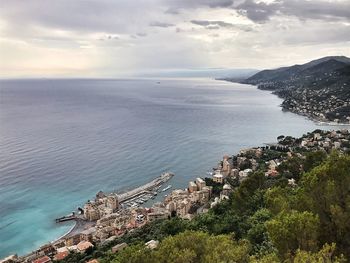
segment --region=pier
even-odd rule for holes
[[[146,185],[141,186],[129,191],[120,194],[116,193],[118,196],[120,204],[134,198],[143,194],[151,194],[156,190],[163,184],[171,179],[174,175],[175,174],[169,173],[163,173],[163,174],[150,182],[145,184]]]
[[[56,223],[64,222],[66,221],[75,220],[76,218],[76,216],[74,215],[70,215],[72,216],[65,216],[55,219]]]

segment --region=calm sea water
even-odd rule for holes
[[[314,123],[294,114],[282,112],[279,106],[281,100],[268,92],[258,90],[252,86],[209,80],[191,80],[147,80],[0,80],[0,248],[0,258],[12,253],[24,254],[62,235],[70,228],[70,224],[56,225],[53,219],[68,213],[91,197],[99,190],[111,191],[141,185],[165,171],[171,171],[176,174],[171,183],[175,187],[185,188],[188,181],[198,176],[205,176],[207,171],[226,153],[234,154],[241,148],[272,142],[281,134],[299,136],[318,127]]]

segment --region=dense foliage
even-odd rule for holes
[[[71,255],[65,262],[83,262],[90,258],[99,258],[101,263],[113,262],[117,263],[126,262],[305,262],[346,262],[345,257],[350,259],[350,156],[334,152],[327,158],[323,153],[313,152],[302,158],[291,157],[279,168],[281,172],[279,178],[268,178],[260,171],[253,173],[236,188],[229,200],[222,201],[207,213],[199,215],[190,221],[177,218],[155,222],[135,231],[131,232],[106,246],[97,248],[88,255],[81,255],[73,260]],[[113,255],[109,247],[121,242],[128,242],[128,248]],[[157,249],[151,250],[145,247],[144,243],[152,239],[161,241]],[[286,178],[297,178],[297,185],[292,187],[285,182]]]

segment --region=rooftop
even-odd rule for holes
[[[93,244],[91,242],[87,241],[83,241],[81,242],[77,245],[77,249],[80,251],[84,251],[90,247],[93,247]]]
[[[40,258],[33,261],[33,263],[47,263],[51,262],[51,260],[48,256],[44,256]]]

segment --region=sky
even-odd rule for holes
[[[350,56],[350,0],[94,0],[0,0],[0,77],[113,77],[134,76],[157,72],[214,68],[246,68],[261,69],[306,62],[310,60],[330,55],[341,55]]]

